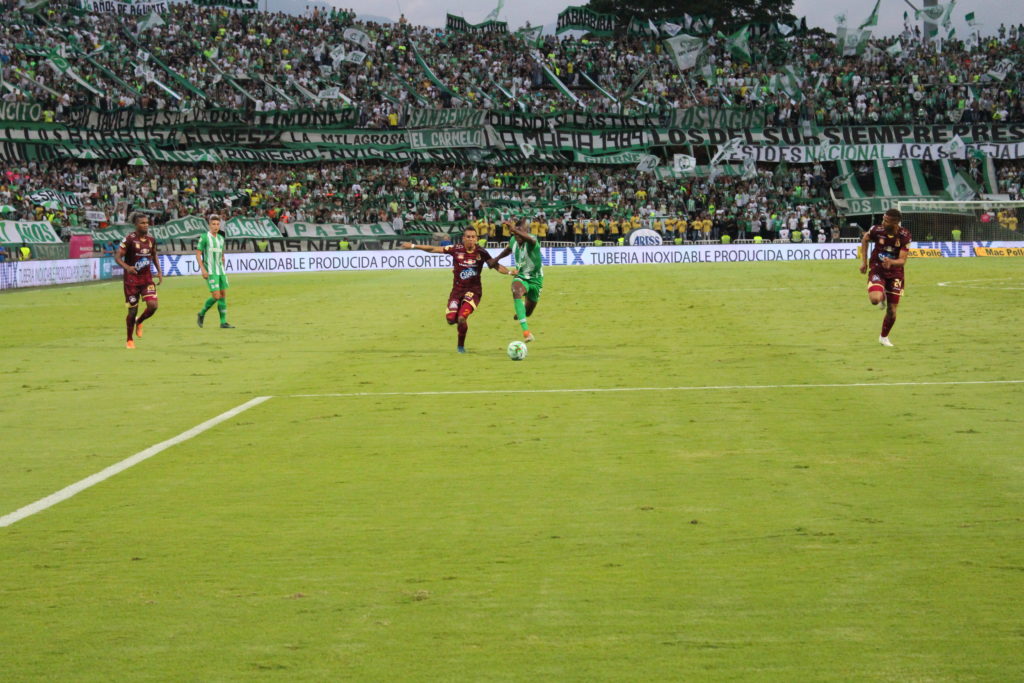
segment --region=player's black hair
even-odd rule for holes
[[[895,208],[889,208],[885,213],[885,215],[894,218],[898,220],[901,219],[902,215],[900,210]]]
[[[134,225],[138,223],[141,218],[148,218],[147,214],[140,212],[134,212],[130,218],[130,222]]]

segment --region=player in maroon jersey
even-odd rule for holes
[[[868,273],[868,294],[872,304],[879,305],[885,302],[886,310],[879,339],[880,344],[889,347],[893,346],[888,337],[889,333],[895,322],[897,309],[905,286],[904,269],[912,239],[911,233],[900,225],[901,213],[898,209],[890,208],[883,216],[882,224],[874,226],[862,236],[860,273]],[[869,242],[875,244],[870,257],[870,271],[869,273],[868,247]]]
[[[127,335],[126,348],[135,349],[133,334],[142,337],[144,321],[154,315],[158,307],[156,284],[162,284],[162,276],[158,259],[155,239],[149,235],[149,217],[138,212],[132,219],[136,230],[129,234],[122,240],[114,257],[116,262],[124,269],[123,289],[128,312],[126,319]],[[141,316],[136,317],[140,298],[146,302],[146,309]],[[152,279],[154,269],[157,276],[157,283]]]
[[[407,242],[400,243],[400,249],[417,249],[432,253],[446,254],[452,257],[453,277],[453,286],[449,296],[446,312],[446,320],[449,325],[457,325],[458,333],[457,351],[465,354],[465,338],[468,331],[468,318],[475,310],[482,298],[482,284],[481,275],[485,264],[503,274],[510,274],[509,269],[499,264],[488,251],[477,244],[478,235],[474,228],[470,227],[463,232],[461,244],[445,246],[417,245]]]

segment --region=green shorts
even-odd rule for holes
[[[226,275],[222,274],[223,275],[210,275],[206,280],[210,292],[222,291],[228,289],[228,280]]]
[[[512,280],[521,282],[526,289],[525,297],[530,300],[535,302],[539,301],[540,296],[543,288],[543,278],[526,279],[515,275]]]

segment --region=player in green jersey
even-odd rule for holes
[[[226,317],[226,291],[229,285],[224,267],[225,261],[225,237],[220,234],[221,220],[220,215],[210,215],[208,218],[209,232],[202,235],[198,240],[196,256],[202,277],[206,281],[210,294],[203,307],[197,316],[197,324],[202,329],[206,312],[216,303],[219,312],[221,328],[233,328],[234,326],[228,323]]]
[[[524,341],[531,342],[536,338],[530,331],[527,319],[533,312],[539,300],[543,286],[543,271],[541,251],[538,239],[527,230],[526,221],[521,219],[508,227],[512,235],[508,245],[495,260],[499,260],[513,253],[516,267],[511,270],[513,274],[512,291],[516,319],[522,328]]]

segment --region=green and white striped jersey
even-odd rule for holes
[[[215,235],[207,231],[200,237],[196,248],[202,253],[203,263],[211,276],[220,275],[224,275],[223,257],[225,246],[225,239],[223,235],[219,233]]]
[[[512,251],[515,261],[515,265],[518,269],[518,276],[526,280],[543,279],[542,257],[539,242],[533,242],[527,241],[522,244],[513,236],[509,243],[509,247]]]

